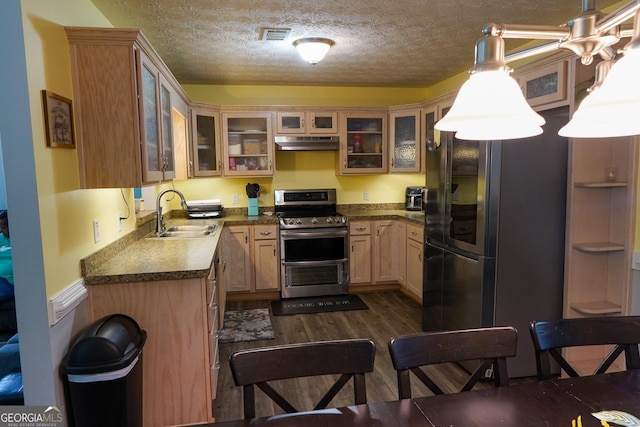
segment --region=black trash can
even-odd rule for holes
[[[83,330],[70,349],[68,354],[61,367],[63,376],[66,377],[66,387],[68,402],[68,418],[76,427],[92,426],[103,426],[142,427],[142,351],[147,335],[131,317],[120,314],[114,314],[103,318]]]

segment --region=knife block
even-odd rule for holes
[[[258,203],[258,199],[256,198],[249,198],[248,201],[248,216],[258,216],[259,214]]]

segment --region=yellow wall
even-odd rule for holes
[[[427,90],[423,88],[401,88],[339,87],[299,86],[200,85],[182,85],[192,101],[202,102],[219,105],[303,105],[326,106],[388,106],[421,102],[427,99]]]
[[[46,148],[41,97],[41,90],[46,89],[68,98],[73,98],[68,47],[63,25],[90,26],[112,26],[88,0],[69,0],[59,1],[37,0],[22,0],[22,7],[32,124],[34,155],[37,174],[38,199],[40,215],[47,294],[51,296],[68,286],[80,277],[79,259],[117,238],[115,215],[118,209],[126,213],[119,190],[79,190],[79,185],[76,150]],[[99,244],[93,244],[92,219],[99,219],[103,237]],[[21,183],[7,182],[7,186],[19,186]],[[130,221],[127,228],[132,229],[135,223]]]
[[[338,204],[387,203],[404,203],[405,190],[406,186],[424,185],[424,174],[398,174],[359,176],[336,176],[335,169],[337,152],[276,152],[276,175],[272,178],[202,178],[183,181],[175,181],[175,187],[181,190],[187,199],[200,199],[219,198],[226,208],[246,208],[248,203],[245,189],[246,183],[258,183],[262,189],[259,205],[265,207],[274,205],[273,189],[316,188],[337,188]],[[233,194],[239,194],[240,204],[233,204]],[[369,192],[369,201],[364,201],[364,191]],[[144,202],[149,207],[149,201]]]

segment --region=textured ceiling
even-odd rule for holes
[[[427,87],[468,69],[473,65],[474,47],[484,25],[491,22],[513,24],[560,25],[579,14],[583,3],[578,0],[252,0],[91,0],[115,27],[141,29],[176,77],[182,84],[320,85],[333,86]],[[336,41],[324,60],[315,66],[302,62],[291,43],[300,37],[325,37]],[[292,29],[286,41],[260,41],[262,27]],[[615,4],[618,0],[600,0],[597,5],[599,9]],[[524,40],[507,40],[507,51],[514,48]]]

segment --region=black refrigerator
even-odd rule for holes
[[[531,320],[561,319],[564,275],[566,192],[568,141],[556,133],[569,119],[568,106],[539,113],[546,118],[543,135],[524,139],[499,141],[475,141],[459,140],[449,131],[427,140],[426,155],[427,169],[424,199],[425,219],[425,245],[423,301],[423,331],[436,331],[493,326],[514,326],[518,331],[517,356],[507,362],[510,378],[536,375],[534,348],[527,328]]]

